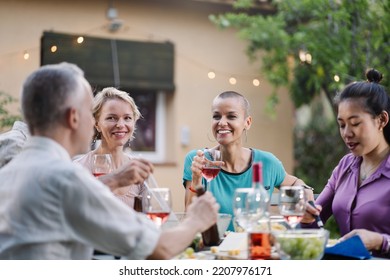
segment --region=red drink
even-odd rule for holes
[[[220,170],[220,167],[218,166],[209,166],[207,167],[203,167],[202,170],[202,174],[205,179],[209,182],[215,178],[218,174]]]
[[[166,222],[170,213],[171,212],[148,212],[146,213],[149,219],[150,219],[156,224],[160,226],[161,225],[165,222]]]
[[[271,250],[270,233],[260,233],[256,232],[254,233],[249,233],[248,236],[248,241],[249,259],[254,260],[267,260],[271,258]]]
[[[97,177],[108,174],[106,173],[93,173],[94,176]]]

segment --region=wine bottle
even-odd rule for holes
[[[256,199],[257,203],[261,203],[261,209],[262,207],[265,215],[269,215],[268,210],[270,201],[270,197],[268,191],[264,188],[263,181],[263,169],[262,162],[256,162],[252,164],[252,187],[256,194]]]
[[[217,225],[216,223],[212,225],[212,226],[202,233],[203,244],[206,246],[218,246],[220,242],[219,234]],[[195,189],[198,197],[202,195],[205,193],[205,188],[202,186],[197,186]]]

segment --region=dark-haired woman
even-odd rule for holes
[[[334,170],[328,182],[316,201],[323,222],[333,215],[339,227],[343,240],[358,234],[367,248],[376,256],[390,258],[390,159],[389,155],[390,149],[390,127],[389,122],[390,108],[390,101],[384,87],[379,84],[382,78],[382,74],[373,68],[366,72],[367,81],[355,82],[348,85],[335,97],[335,103],[338,107],[338,114],[337,119],[341,136],[351,153],[344,156]],[[318,214],[313,208],[309,207],[308,211]],[[303,221],[312,222],[309,215]]]

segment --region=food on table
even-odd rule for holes
[[[323,255],[325,246],[327,242],[329,231],[321,229],[319,230],[290,230],[283,232],[276,233],[276,247],[281,259],[304,260],[310,260],[321,259]]]

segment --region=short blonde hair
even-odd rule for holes
[[[134,114],[134,119],[136,123],[138,119],[142,118],[142,116],[133,98],[127,92],[117,89],[113,87],[106,87],[95,95],[93,103],[93,115],[96,121],[99,119],[103,105],[109,100],[116,99],[126,102],[130,105],[132,109]],[[100,135],[95,128],[95,139],[100,139]]]

